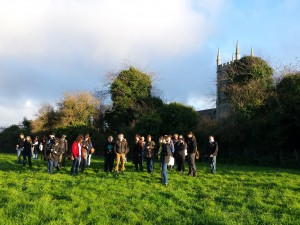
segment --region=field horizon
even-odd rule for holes
[[[91,166],[82,174],[75,176],[69,176],[71,162],[65,167],[51,175],[47,173],[46,161],[40,160],[33,160],[33,166],[31,170],[27,167],[17,164],[16,155],[0,153],[0,183],[1,187],[0,200],[0,224],[7,224],[300,224],[300,170],[255,166],[230,165],[217,163],[217,175],[210,174],[207,162],[197,162],[198,178],[187,176],[187,163],[185,174],[178,173],[175,169],[169,171],[169,184],[166,188],[160,181],[160,174],[159,163],[155,161],[155,170],[153,175],[143,172],[134,172],[133,163],[127,162],[125,174],[114,173],[108,174],[103,171],[103,157],[93,157]]]

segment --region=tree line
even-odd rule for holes
[[[229,65],[226,69],[222,88],[230,107],[228,115],[222,119],[210,118],[202,116],[193,108],[180,103],[165,103],[160,95],[155,92],[153,86],[153,76],[131,66],[116,73],[109,73],[105,81],[106,87],[94,93],[85,92],[65,93],[62,99],[55,105],[45,104],[41,106],[35,118],[30,121],[25,118],[21,125],[13,125],[4,129],[0,134],[0,144],[1,151],[12,151],[19,133],[21,132],[34,135],[54,133],[58,135],[66,134],[71,142],[81,133],[89,133],[93,138],[96,148],[101,149],[108,135],[115,135],[119,132],[125,133],[128,139],[134,140],[135,133],[146,135],[150,134],[157,139],[162,134],[186,133],[193,130],[198,140],[200,153],[205,151],[208,135],[214,135],[219,144],[220,161],[228,162],[276,165],[289,167],[299,164],[299,152],[300,146],[297,140],[300,135],[300,73],[297,69],[282,73],[279,77],[274,75],[274,69],[264,60],[258,57],[245,56]],[[109,101],[103,101],[108,97]]]

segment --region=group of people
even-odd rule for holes
[[[157,157],[160,163],[161,175],[163,184],[167,186],[168,182],[168,168],[173,168],[174,164],[178,172],[185,173],[185,162],[187,159],[189,167],[188,175],[196,177],[197,173],[195,160],[200,157],[197,148],[197,142],[193,132],[190,131],[186,136],[176,134],[172,135],[165,135],[160,137],[157,145],[152,139],[151,135],[147,135],[146,139],[142,136],[138,134],[135,135],[135,143],[132,154],[135,171],[143,171],[143,165],[146,160],[147,172],[152,174],[154,170],[154,161]],[[49,135],[49,138],[44,137],[40,140],[38,136],[32,141],[30,136],[25,136],[21,133],[16,146],[18,159],[18,163],[23,163],[23,166],[26,166],[27,160],[30,168],[32,165],[31,157],[38,159],[39,153],[43,159],[47,161],[48,172],[52,174],[55,167],[58,171],[61,166],[66,166],[66,159],[69,158],[72,162],[70,173],[74,175],[79,173],[79,171],[84,172],[85,168],[91,164],[91,157],[95,150],[92,143],[91,138],[89,134],[83,135],[79,135],[73,143],[70,151],[68,151],[68,142],[66,139],[66,135],[62,135],[60,138],[56,138],[55,135]],[[111,172],[114,171],[124,173],[127,160],[127,155],[129,151],[129,145],[123,134],[119,133],[115,142],[112,135],[108,137],[103,150],[104,158],[104,172]],[[218,145],[213,136],[209,136],[209,143],[207,151],[210,163],[210,168],[212,173],[216,174],[216,159],[218,151]],[[23,154],[23,161],[20,159]]]
[[[47,161],[47,168],[49,173],[52,174],[55,167],[58,172],[61,167],[65,167],[66,165],[67,158],[72,159],[73,153],[68,151],[68,142],[65,135],[63,135],[59,138],[53,134],[49,135],[48,139],[45,135],[43,138],[35,137],[33,142],[30,136],[25,137],[23,133],[21,133],[18,139],[16,146],[17,153],[18,159],[18,163],[24,166],[28,163],[30,168],[32,167],[32,163],[31,158],[38,159],[39,154],[43,160]],[[78,162],[82,172],[85,168],[85,167],[90,165],[92,155],[91,151],[93,147],[89,134],[84,135],[86,136],[80,135],[83,140],[83,148],[88,149],[85,153],[83,150],[82,159]]]
[[[187,157],[189,168],[188,175],[196,177],[197,173],[195,159],[199,157],[199,153],[197,149],[197,142],[194,134],[190,131],[185,138],[181,135],[176,134],[172,135],[167,135],[159,137],[159,142],[157,147],[151,136],[147,134],[146,139],[137,133],[135,139],[135,143],[133,151],[133,163],[135,167],[135,171],[143,171],[143,161],[146,160],[147,168],[147,172],[151,174],[153,173],[153,164],[156,157],[159,159],[163,184],[167,187],[168,181],[168,167],[171,168],[174,166],[174,160],[177,167],[177,170],[183,173],[185,172],[185,161]],[[121,162],[121,172],[123,173],[125,170],[126,156],[129,151],[128,143],[123,134],[119,134],[118,139],[114,142],[112,136],[108,136],[108,138],[104,148],[104,154],[105,158],[104,163],[104,172],[110,172],[114,171],[119,172],[119,165]],[[209,145],[207,153],[209,155],[210,161],[211,172],[216,174],[216,158],[218,150],[218,144],[214,140],[214,136],[209,136]],[[115,167],[113,165],[116,160]]]

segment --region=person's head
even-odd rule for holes
[[[172,136],[171,135],[167,135],[166,141],[169,142],[172,140]]]
[[[49,137],[51,139],[55,139],[55,135],[54,134],[50,134]]]
[[[83,137],[84,136],[80,135],[76,138],[76,142],[78,143],[82,143],[83,139]]]
[[[141,136],[138,134],[136,134],[135,137],[136,141],[137,141],[141,140]]]
[[[180,141],[183,142],[184,142],[184,139],[182,135],[180,135],[179,138]]]
[[[164,138],[163,143],[169,142],[170,136],[169,135],[165,135]]]
[[[118,138],[121,142],[124,138],[124,134],[120,133],[118,136]]]
[[[162,136],[160,137],[159,138],[159,143],[163,143],[164,137]]]
[[[214,136],[209,136],[209,142],[214,142]]]
[[[62,135],[61,138],[61,140],[65,140],[66,139],[66,135]]]
[[[24,134],[23,133],[19,133],[21,134],[19,135],[21,139],[24,139]]]
[[[29,142],[31,142],[31,137],[30,136],[26,136],[26,140]]]
[[[143,136],[142,135],[141,139],[144,143],[145,140],[145,137]]]
[[[60,139],[59,138],[55,138],[55,144],[56,146],[60,144]]]
[[[150,136],[152,135],[147,135],[147,137],[146,137],[148,142],[151,142],[152,137]]]
[[[178,134],[174,134],[173,136],[176,141],[178,138]]]
[[[188,138],[192,138],[194,136],[192,131],[191,131],[189,132],[188,132],[187,136]]]
[[[108,140],[107,138],[108,142],[112,142],[113,141],[113,137],[111,136],[112,135],[108,136]]]
[[[87,141],[91,138],[90,137],[89,134],[86,134],[84,138],[86,142]]]

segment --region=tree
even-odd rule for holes
[[[67,126],[78,125],[86,125],[91,126],[94,118],[98,118],[99,111],[98,109],[99,101],[91,94],[87,92],[79,92],[77,93],[65,93],[63,98],[57,105],[57,110],[55,110],[53,106],[49,104],[44,104],[39,110],[37,114],[37,118],[31,122],[32,131],[36,133],[38,132],[51,131],[55,129]]]
[[[292,149],[299,149],[300,145],[298,139],[300,135],[300,72],[295,72],[297,73],[288,74],[281,79],[276,88],[278,108],[274,108],[273,111],[272,123],[275,125],[274,128],[280,136],[282,141],[282,147]]]
[[[60,127],[62,127],[70,125],[91,125],[93,119],[98,117],[99,110],[98,112],[99,101],[91,94],[87,92],[79,92],[77,93],[65,93],[63,98],[61,102],[58,103],[58,110],[60,114]]]
[[[143,113],[151,108],[155,101],[162,101],[155,98],[151,95],[152,83],[151,77],[145,73],[142,72],[131,66],[129,69],[121,71],[111,84],[110,89],[111,98],[113,102],[111,109],[106,111],[105,115],[105,119],[108,123],[111,130],[118,131],[123,129],[128,126],[133,128],[136,124],[138,119]]]
[[[172,134],[176,132],[176,133],[185,134],[189,131],[194,130],[197,128],[199,121],[198,113],[191,107],[183,105],[184,104],[173,102],[175,103],[166,104],[161,110],[161,116],[162,120],[161,133],[164,134]]]
[[[43,104],[39,110],[36,116],[36,119],[33,120],[31,124],[32,132],[34,132],[34,133],[47,131],[51,129],[55,128],[59,126],[60,118],[60,116],[58,112],[56,111],[55,110],[53,106],[49,104]]]
[[[230,103],[234,110],[236,112],[243,117],[248,118],[255,116],[263,106],[265,106],[268,99],[272,93],[273,82],[272,81],[273,70],[265,61],[257,57],[247,56],[236,61],[226,69],[225,83],[224,90],[225,95],[229,98]]]

